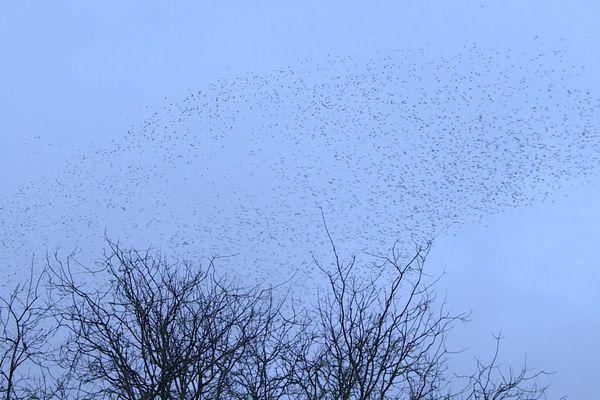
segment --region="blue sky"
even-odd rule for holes
[[[576,67],[579,74],[568,81],[571,88],[598,94],[600,62],[594,47],[600,38],[600,29],[596,27],[600,5],[593,1],[521,1],[267,2],[109,2],[4,2],[0,4],[0,114],[2,118],[0,172],[4,212],[13,207],[2,229],[18,226],[20,219],[34,227],[36,220],[65,221],[65,210],[52,205],[40,205],[35,214],[17,209],[37,204],[35,198],[55,197],[59,203],[61,190],[83,187],[80,202],[85,203],[90,190],[101,190],[72,171],[82,169],[86,178],[115,173],[111,163],[128,165],[128,158],[99,159],[98,150],[128,154],[122,144],[139,133],[146,120],[158,125],[175,115],[169,104],[191,104],[184,98],[217,82],[250,76],[268,77],[287,67],[308,80],[322,81],[333,70],[344,69],[342,59],[379,60],[391,52],[406,49],[416,63],[468,54],[473,44],[484,53],[498,51],[500,60],[506,52],[550,53],[546,62],[553,62],[553,51],[564,52],[561,63]],[[473,320],[455,340],[476,354],[483,354],[493,346],[491,334],[501,329],[507,337],[504,349],[507,360],[518,363],[526,353],[531,364],[556,371],[552,394],[580,398],[593,398],[591,381],[598,371],[594,362],[600,351],[595,335],[600,327],[596,241],[600,219],[597,207],[600,194],[594,183],[599,175],[579,176],[574,165],[571,176],[560,177],[551,194],[531,204],[469,214],[464,223],[438,235],[430,261],[434,268],[446,267],[448,297],[456,309],[473,309]],[[171,196],[164,215],[192,209],[180,196]],[[124,217],[137,221],[152,208],[147,203],[144,212],[123,210],[123,214],[109,216],[108,225]],[[22,242],[38,246],[38,253],[47,244],[41,236],[28,236]],[[227,169],[227,162],[216,157],[208,174]],[[162,173],[185,177],[187,171],[170,164]],[[309,74],[315,66],[331,64],[333,59],[337,65],[329,72]],[[466,58],[464,70],[456,60],[452,65],[460,73],[476,68]],[[10,243],[2,249],[4,259],[18,250]],[[95,206],[81,206],[77,215],[92,215]],[[70,238],[57,236],[54,245],[71,246]],[[255,119],[249,110],[249,126],[272,123]],[[249,222],[240,218],[235,233],[249,233],[240,227]],[[102,229],[81,234],[101,237]],[[275,140],[270,143],[272,152],[280,153]],[[177,235],[178,224],[164,228]],[[185,193],[185,188],[172,186],[173,193]],[[401,63],[401,53],[395,53],[394,63]],[[70,221],[77,230],[86,224]],[[114,229],[125,237],[128,228]],[[192,127],[204,127],[203,122],[190,123]],[[233,157],[239,149],[222,154]],[[161,240],[148,233],[149,240]],[[529,62],[516,57],[515,62]],[[260,195],[253,198],[260,205]]]

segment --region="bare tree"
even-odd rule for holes
[[[327,279],[327,290],[319,295],[316,308],[312,314],[312,323],[304,325],[304,331],[294,348],[297,356],[292,359],[294,397],[300,399],[370,400],[376,399],[439,400],[445,399],[480,400],[530,400],[543,398],[546,388],[538,385],[538,379],[544,372],[531,369],[524,365],[521,369],[503,371],[497,366],[500,337],[496,342],[496,352],[491,362],[486,364],[478,360],[476,373],[459,379],[467,379],[468,385],[462,390],[453,393],[452,388],[458,384],[447,371],[447,359],[450,354],[445,345],[446,335],[454,323],[467,321],[467,314],[452,314],[446,311],[445,302],[436,305],[435,285],[438,279],[430,279],[424,272],[424,264],[431,245],[430,240],[417,247],[412,258],[403,261],[395,242],[389,255],[374,255],[379,262],[379,271],[388,272],[384,275],[359,274],[356,269],[356,257],[351,257],[345,264],[341,258],[322,214],[323,222],[333,256],[333,268],[326,268],[317,259],[313,260]]]
[[[432,290],[432,283],[424,283],[423,265],[430,243],[418,248],[413,258],[403,265],[395,245],[390,256],[381,257],[384,269],[392,269],[395,277],[382,285],[376,277],[358,276],[355,272],[355,258],[344,264],[325,224],[334,259],[333,272],[314,261],[328,279],[328,291],[319,297],[315,317],[316,322],[299,348],[299,358],[301,367],[297,369],[295,382],[299,389],[299,397],[309,399],[429,399],[439,395],[444,387],[445,354],[444,337],[453,322],[462,319],[464,315],[454,316],[445,311],[443,305],[436,309],[434,305],[435,296]]]
[[[51,350],[49,352],[50,340],[56,331],[56,326],[48,321],[52,305],[48,304],[41,296],[41,285],[45,275],[45,270],[36,275],[33,262],[28,277],[24,282],[18,283],[12,291],[6,297],[0,296],[0,393],[5,400],[30,398],[54,398],[56,393],[50,389],[49,379],[50,375],[48,367],[50,363]]]
[[[495,336],[496,346],[491,362],[485,363],[476,358],[476,372],[469,376],[461,376],[468,381],[461,395],[461,399],[468,400],[536,400],[545,398],[545,393],[548,386],[539,385],[538,377],[548,374],[546,372],[529,368],[526,363],[519,369],[515,370],[510,367],[503,370],[498,363],[500,345],[502,338],[500,334]]]
[[[109,277],[105,285],[96,284],[94,289],[88,290],[75,280],[71,269],[72,257],[51,267],[54,289],[59,293],[64,304],[58,314],[60,324],[68,329],[69,337],[62,354],[65,364],[83,385],[78,388],[80,398],[149,399],[216,399],[247,396],[243,391],[255,386],[252,398],[271,398],[271,392],[283,386],[272,377],[270,368],[280,351],[277,341],[287,320],[281,319],[279,308],[273,300],[271,291],[258,288],[243,289],[215,273],[213,259],[206,270],[186,262],[174,263],[148,251],[124,250],[109,241],[109,250],[99,271],[88,272]],[[256,361],[262,368],[256,382],[247,381],[250,360]]]

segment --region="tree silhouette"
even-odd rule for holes
[[[315,264],[325,276],[325,286],[309,306],[299,307],[272,287],[246,287],[216,271],[214,257],[204,267],[185,260],[171,260],[152,250],[125,249],[110,240],[100,267],[91,270],[78,263],[74,255],[49,261],[46,272],[17,286],[9,297],[1,299],[0,318],[0,390],[5,400],[14,399],[297,399],[368,400],[372,399],[445,400],[474,400],[541,399],[546,389],[538,383],[543,372],[524,367],[504,370],[498,364],[500,336],[496,339],[496,350],[489,364],[477,359],[475,373],[463,377],[449,373],[447,362],[452,353],[446,349],[446,335],[455,323],[467,320],[465,314],[449,314],[443,301],[436,300],[435,280],[423,273],[431,241],[417,247],[411,259],[403,259],[394,244],[389,255],[378,256],[380,275],[359,273],[356,256],[344,262],[323,220],[331,248],[332,260],[328,265],[315,258]],[[50,296],[42,302],[38,293],[43,278],[48,285]],[[28,363],[45,372],[32,375]],[[60,340],[60,347],[50,346],[51,338]]]

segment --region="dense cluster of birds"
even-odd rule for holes
[[[253,279],[282,281],[299,272],[301,285],[310,286],[315,278],[313,258],[327,260],[331,254],[320,210],[342,253],[384,253],[398,239],[409,247],[416,241],[452,231],[487,214],[542,201],[570,178],[595,179],[600,172],[597,99],[576,84],[579,71],[560,50],[536,54],[466,47],[454,57],[434,57],[425,50],[405,50],[350,57],[331,57],[325,62],[305,61],[263,76],[249,76],[215,82],[158,111],[108,147],[83,149],[55,179],[24,184],[18,193],[4,197],[0,214],[0,262],[17,272],[35,251],[78,248],[95,257],[105,235],[127,245],[159,248],[168,253],[198,257],[236,255],[222,260],[223,268],[234,268],[236,274]]]

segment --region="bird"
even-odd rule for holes
[[[284,281],[298,270],[299,290],[310,289],[317,279],[312,255],[327,257],[328,252],[319,209],[323,210],[334,236],[349,249],[364,249],[366,253],[383,252],[399,239],[408,254],[415,238],[452,233],[486,215],[543,201],[571,179],[597,180],[599,174],[598,99],[578,81],[578,71],[563,52],[536,51],[522,52],[467,46],[451,57],[442,57],[427,49],[404,49],[348,56],[331,56],[318,60],[300,60],[270,72],[217,80],[183,94],[179,101],[165,99],[161,109],[149,111],[146,119],[125,130],[121,138],[101,147],[82,148],[53,179],[24,182],[18,192],[4,195],[0,212],[3,263],[16,270],[31,254],[59,248],[83,248],[92,260],[103,245],[103,232],[144,247],[148,243],[193,258],[223,254],[238,254],[222,261],[233,274],[248,281]]]

